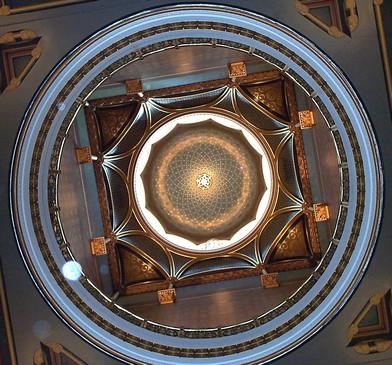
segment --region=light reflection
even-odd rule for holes
[[[36,322],[35,322],[32,328],[33,334],[38,338],[42,340],[43,339],[45,339],[51,336],[52,332],[52,325],[46,320],[40,320]]]
[[[68,261],[63,265],[62,269],[62,273],[64,277],[68,280],[73,281],[77,281],[80,277],[82,273],[82,269],[80,264],[78,262],[74,261]]]

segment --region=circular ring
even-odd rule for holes
[[[20,248],[32,277],[49,303],[76,332],[102,350],[124,361],[159,364],[182,364],[188,356],[194,358],[191,363],[211,363],[240,364],[266,362],[280,356],[304,341],[326,324],[345,302],[359,281],[367,264],[374,245],[381,215],[382,181],[378,151],[368,118],[358,98],[347,80],[331,60],[308,41],[287,27],[260,15],[230,7],[207,5],[162,7],[121,20],[98,32],[78,47],[60,63],[38,92],[28,110],[18,139],[13,161],[12,192],[12,213]],[[105,79],[124,65],[152,53],[176,46],[191,44],[210,44],[217,46],[229,47],[254,54],[275,65],[300,85],[313,100],[325,118],[335,141],[340,161],[342,197],[347,197],[347,201],[342,201],[334,236],[322,261],[302,287],[277,308],[250,321],[226,328],[203,330],[184,330],[150,323],[126,311],[103,295],[83,273],[78,281],[67,281],[61,274],[61,266],[73,256],[62,232],[55,204],[56,171],[67,131],[82,103]]]

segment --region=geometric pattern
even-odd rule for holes
[[[0,36],[0,93],[2,93],[5,89],[10,90],[17,88],[29,72],[41,54],[42,48],[39,42],[40,38],[31,30],[23,30],[6,33]]]
[[[230,79],[201,83],[196,92],[193,85],[145,92],[143,98],[139,96],[121,96],[90,101],[85,108],[92,153],[100,157],[94,164],[106,237],[114,237],[108,247],[108,255],[114,289],[122,295],[162,289],[173,283],[176,287],[261,274],[263,269],[272,272],[299,269],[315,266],[321,255],[318,235],[313,214],[307,207],[311,206],[312,201],[301,133],[298,123],[298,116],[293,85],[275,70],[246,76],[234,87],[229,85]],[[272,159],[276,161],[274,183],[278,186],[266,217],[254,232],[239,244],[213,254],[189,252],[169,246],[146,226],[133,199],[132,175],[134,156],[156,125],[188,110],[228,114],[247,124],[252,131],[265,141]],[[139,261],[132,260],[133,267],[138,262],[141,267],[154,269],[143,271],[143,280],[131,274],[131,270],[125,267],[131,260],[120,259],[120,252],[125,252],[124,247],[133,252]],[[194,89],[189,93],[186,87]]]
[[[391,292],[390,290],[385,293],[380,292],[373,295],[365,306],[360,312],[349,328],[347,337],[350,341],[347,347],[353,347],[355,351],[361,354],[367,354],[387,351],[392,345],[392,328],[391,305]]]

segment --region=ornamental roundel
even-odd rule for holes
[[[240,241],[255,228],[263,217],[271,198],[271,162],[262,163],[267,157],[260,142],[244,127],[226,117],[205,113],[190,113],[166,123],[149,137],[140,152],[135,165],[134,182],[135,200],[146,221],[155,232],[174,245],[182,245],[186,249],[207,251],[232,245]],[[263,170],[267,176],[269,189],[268,196],[262,199],[267,190]]]
[[[377,148],[366,113],[348,81],[328,57],[308,41],[290,29],[261,15],[230,7],[205,5],[160,8],[125,18],[98,32],[82,43],[54,70],[40,89],[27,112],[14,155],[12,183],[12,208],[18,242],[31,275],[45,298],[67,324],[88,341],[114,357],[130,363],[163,364],[184,364],[190,357],[195,364],[219,363],[236,364],[268,362],[298,346],[325,325],[346,301],[358,282],[368,262],[375,241],[379,223],[382,179]],[[111,198],[101,210],[104,225],[113,229],[105,232],[112,277],[118,280],[118,292],[132,290],[121,278],[128,273],[142,280],[160,280],[165,289],[174,282],[194,283],[194,273],[218,254],[222,271],[228,262],[242,267],[236,272],[259,274],[266,263],[277,270],[287,270],[286,251],[297,239],[310,244],[295,249],[298,255],[310,255],[302,260],[310,275],[295,292],[271,310],[235,324],[211,328],[184,328],[154,322],[133,313],[101,290],[78,264],[62,225],[58,186],[61,181],[60,166],[67,136],[82,110],[96,118],[100,111],[108,116],[104,122],[123,136],[132,131],[125,150],[112,135],[95,134],[96,138],[92,143],[94,166],[100,199]],[[262,80],[254,80],[250,72],[240,80],[215,81],[206,90],[199,84],[189,91],[192,101],[183,95],[179,99],[186,104],[178,106],[162,94],[147,93],[138,99],[126,97],[115,100],[129,110],[122,125],[112,125],[113,107],[88,106],[90,96],[102,83],[124,67],[157,53],[190,46],[231,49],[273,65],[274,71]],[[295,100],[289,97],[294,82],[311,101],[334,142],[339,180],[339,203],[335,213],[336,225],[321,254],[308,233],[318,236],[306,187],[307,168],[301,157],[303,151]],[[283,213],[288,217],[283,226],[291,230],[270,245],[267,238],[260,241],[259,227],[264,224],[266,233],[273,225],[268,217]],[[228,198],[220,212],[214,204],[220,197],[219,191],[224,191]],[[61,269],[66,265],[75,277],[71,280],[64,277]],[[122,210],[114,210],[110,203],[125,200]],[[115,189],[106,183],[107,175],[118,181]],[[121,263],[125,257],[133,264],[122,271]],[[203,252],[196,252],[204,244],[208,260],[202,261]],[[132,239],[139,240],[140,246],[131,251]],[[277,96],[271,99],[263,89],[275,91]],[[254,237],[252,249],[242,243]],[[240,221],[225,219],[226,215],[242,217]],[[185,249],[169,236],[180,237]],[[223,274],[219,272],[211,276],[218,281]],[[180,122],[185,115],[191,116],[191,120]],[[166,125],[172,129],[159,135]],[[218,155],[222,165],[214,160]],[[235,205],[240,200],[248,203]],[[159,267],[150,264],[162,262]]]

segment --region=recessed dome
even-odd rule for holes
[[[134,177],[134,189],[138,208],[149,225],[158,235],[170,243],[188,249],[206,251],[225,247],[237,243],[256,227],[263,217],[271,196],[271,178],[270,165],[262,146],[255,136],[241,124],[227,117],[206,113],[193,113],[171,120],[153,132],[144,145],[137,159]]]

